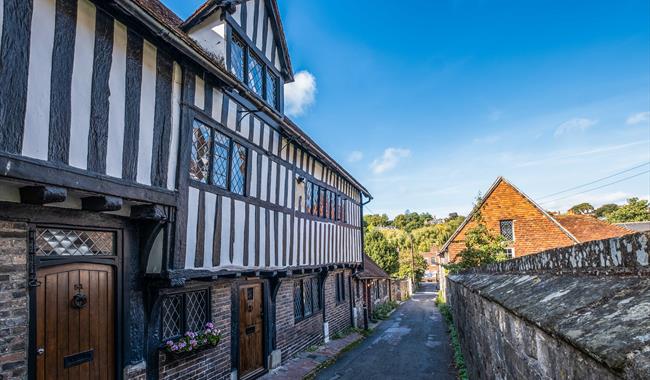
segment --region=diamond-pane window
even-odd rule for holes
[[[319,192],[320,187],[314,184],[312,187],[312,215],[318,216]]]
[[[248,85],[257,95],[263,96],[263,90],[264,70],[261,62],[254,55],[248,54]]]
[[[266,83],[266,100],[273,108],[277,109],[278,107],[277,103],[278,95],[277,97],[278,87],[278,77],[269,70],[267,70]]]
[[[312,183],[307,181],[305,187],[305,210],[307,213],[311,213],[312,205]]]
[[[191,157],[190,168],[190,177],[195,180],[205,183],[207,183],[210,163],[210,148],[211,132],[209,127],[195,120],[193,128],[193,133]]]
[[[508,241],[514,241],[514,232],[513,221],[511,220],[503,220],[501,221],[500,222],[500,232],[503,237]]]
[[[228,159],[230,152],[230,138],[220,133],[215,131],[215,141],[213,149],[212,179],[212,184],[225,189],[227,188],[228,172]]]
[[[303,299],[302,294],[301,282],[299,281],[295,281],[294,284],[294,317],[297,321],[303,317],[303,313],[302,300]]]
[[[209,289],[203,289],[182,293],[178,293],[166,295],[163,299],[162,303],[161,318],[161,336],[163,341],[179,337],[188,332],[196,332],[202,330],[210,319],[209,310]]]
[[[312,299],[313,295],[312,294],[312,289],[311,282],[308,278],[307,281],[303,281],[303,288],[304,310],[304,316],[307,317],[311,315],[312,315],[313,309]]]
[[[314,277],[314,278],[311,279],[312,287],[311,285],[312,291],[312,300],[314,307],[314,311],[320,310],[321,309],[320,298],[320,289],[318,279]]]
[[[230,70],[240,81],[244,81],[244,62],[245,46],[243,42],[237,38],[233,36],[230,45]]]
[[[183,294],[177,294],[164,297],[162,305],[162,336],[163,340],[177,337],[183,334],[183,317],[182,312],[183,298]]]
[[[41,229],[37,229],[36,246],[36,254],[43,256],[106,256],[115,255],[115,236],[114,232],[102,231],[78,230],[54,228],[45,228]]]
[[[207,316],[208,294],[206,290],[191,292],[186,294],[186,331],[198,331],[204,328],[205,324],[208,320]]]
[[[246,179],[246,162],[247,152],[245,147],[236,143],[233,143],[233,152],[232,156],[231,167],[230,190],[234,193],[244,195],[244,191]]]

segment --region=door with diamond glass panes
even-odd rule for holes
[[[35,331],[36,379],[111,379],[115,377],[115,271],[111,261],[116,258],[116,233],[109,231],[97,231],[63,228],[38,228],[30,232],[30,253],[37,267],[35,288],[36,302],[36,326]]]
[[[239,370],[240,378],[250,378],[264,371],[263,346],[263,317],[262,313],[263,307],[263,298],[262,284],[258,283],[243,285],[239,287]]]

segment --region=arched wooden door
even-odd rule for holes
[[[115,378],[115,346],[114,342],[115,312],[114,268],[108,265],[81,263],[75,263],[43,268],[39,270],[37,276],[40,283],[36,291],[36,379],[90,379],[99,380]]]

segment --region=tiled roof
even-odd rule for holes
[[[362,279],[387,278],[391,277],[371,259],[368,255],[364,254],[363,260],[364,262],[364,270],[358,274],[358,277]]]
[[[555,215],[554,218],[575,237],[581,242],[591,241],[623,236],[635,232],[623,227],[607,223],[589,215]]]

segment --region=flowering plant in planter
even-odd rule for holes
[[[219,342],[221,338],[221,331],[215,328],[214,323],[209,322],[205,325],[205,329],[197,332],[188,331],[181,337],[174,340],[168,340],[165,344],[165,349],[168,353],[177,354],[196,351],[207,346],[216,346]]]

